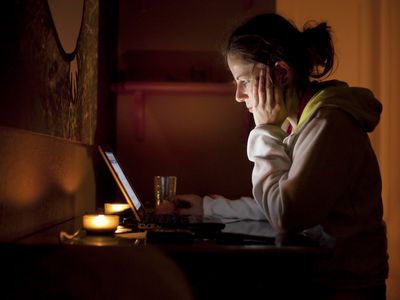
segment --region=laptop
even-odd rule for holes
[[[145,208],[142,202],[129,181],[124,172],[112,149],[109,146],[99,145],[99,150],[105,162],[117,183],[125,199],[129,205],[133,214],[133,221],[131,225],[141,229],[164,228],[186,229],[201,233],[210,233],[217,232],[223,229],[226,225],[219,218],[193,215],[179,215],[175,214],[163,215],[156,215],[150,210]]]

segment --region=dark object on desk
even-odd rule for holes
[[[233,245],[265,245],[288,246],[311,247],[311,248],[320,247],[319,243],[308,236],[302,233],[284,234],[280,234],[275,231],[269,222],[265,221],[243,220],[234,221],[228,222],[223,230],[216,235],[216,241],[218,244]]]
[[[275,238],[273,237],[267,237],[261,236],[249,235],[238,233],[225,232],[221,232],[217,234],[215,239],[217,244],[224,245],[275,245]]]
[[[161,231],[167,232],[172,236],[174,231],[176,231],[177,235],[186,232],[190,232],[195,239],[208,238],[215,238],[216,234],[220,233],[220,228],[215,228],[214,223],[211,223],[209,227],[203,222],[201,226],[197,226],[196,223],[189,223],[185,218],[194,216],[172,215],[150,215],[150,218],[156,217],[158,220],[147,219],[147,221],[143,220],[143,222],[138,223],[135,218],[131,215],[122,219],[121,225],[125,227],[130,228],[134,231],[145,231],[152,232],[156,231],[163,232]]]
[[[113,151],[108,146],[99,146],[99,150],[103,158],[125,198],[125,199],[131,208],[133,217],[133,225],[137,226],[142,229],[159,227],[164,228],[176,228],[187,229],[204,234],[209,233],[214,234],[224,228],[226,225],[217,218],[191,215],[190,216],[178,215],[156,215],[150,210],[145,208],[125,174]]]
[[[194,241],[195,235],[192,231],[188,230],[170,229],[156,229],[147,231],[146,235],[146,239],[148,243],[153,244],[190,244]]]
[[[299,234],[277,234],[275,238],[275,245],[278,246],[295,246],[310,247],[314,247],[316,248],[321,247],[320,246],[317,241],[313,240],[307,236],[301,233],[297,233]]]

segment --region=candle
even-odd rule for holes
[[[109,233],[114,232],[117,228],[119,224],[119,216],[117,215],[84,215],[83,218],[83,227],[87,232],[100,233]]]
[[[124,203],[105,203],[104,206],[104,210],[105,214],[115,214],[121,212],[130,208],[128,204]]]

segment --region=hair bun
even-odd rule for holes
[[[322,41],[327,39],[331,40],[331,31],[330,26],[328,26],[326,22],[319,23],[319,24],[315,21],[309,21],[304,25],[302,34],[303,38],[306,43],[311,43],[311,44],[316,41]]]
[[[313,72],[312,77],[316,78],[320,78],[324,76],[329,72],[330,72],[333,66],[333,45],[331,35],[331,29],[329,25],[325,22],[318,23],[314,21],[309,21],[304,25],[302,35],[303,42],[305,46],[308,50],[314,62],[315,67]]]

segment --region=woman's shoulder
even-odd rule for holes
[[[359,125],[367,132],[372,132],[379,122],[382,109],[381,103],[376,99],[371,91],[365,88],[351,87],[342,82],[334,81],[327,82],[321,83],[320,82],[319,89],[314,95],[305,108],[300,120],[299,125],[309,119],[328,114],[343,114],[350,117],[358,122]]]

